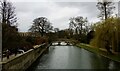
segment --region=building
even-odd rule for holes
[[[26,32],[19,32],[19,35],[23,37],[31,36],[34,37],[40,37],[40,34],[38,33]]]

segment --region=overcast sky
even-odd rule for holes
[[[100,13],[98,9],[96,8],[96,4],[97,0],[94,0],[91,2],[87,0],[83,0],[79,2],[76,0],[73,1],[75,2],[72,2],[68,0],[64,1],[62,0],[58,2],[58,0],[52,0],[54,1],[48,0],[28,0],[30,1],[26,0],[25,1],[23,0],[10,0],[16,8],[16,11],[18,19],[18,23],[19,23],[18,27],[20,32],[27,32],[30,27],[31,27],[32,23],[32,22],[35,18],[42,17],[47,17],[54,27],[54,28],[58,28],[63,29],[68,28],[69,24],[69,18],[72,17],[80,16],[87,17],[90,23],[91,22],[95,22],[99,21],[99,18],[97,18],[98,14]],[[116,10],[113,12],[117,13],[118,9],[117,11],[117,6],[118,6],[116,2],[115,7],[116,5]]]

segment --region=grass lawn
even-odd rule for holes
[[[76,46],[82,48],[83,48],[91,52],[102,55],[103,56],[118,62],[120,62],[120,55],[115,54],[111,54],[105,51],[98,49],[100,48],[93,47],[87,44],[79,43],[81,44],[77,44]]]

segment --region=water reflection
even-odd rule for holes
[[[73,45],[71,43],[67,42],[56,42],[52,43],[52,45]]]
[[[51,46],[46,53],[48,54],[44,54],[38,61],[37,59],[37,64],[36,62],[33,68],[32,66],[33,71],[35,71],[37,69],[119,69],[120,65],[120,63],[118,63],[109,59],[103,57],[94,53],[92,53],[84,49],[73,46]]]

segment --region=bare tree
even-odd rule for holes
[[[77,24],[75,22],[75,17],[72,17],[68,20],[70,21],[69,26],[70,35],[72,36],[73,34],[77,34],[75,31],[77,27],[76,28]]]
[[[57,33],[59,30],[59,28],[54,28],[54,32]]]
[[[118,16],[120,19],[120,0],[118,3]]]
[[[87,18],[83,18],[82,16],[79,16],[75,18],[76,24],[77,22],[77,27],[80,35],[81,35],[83,30],[83,26],[85,26],[85,25],[88,21],[87,22]]]
[[[39,32],[41,35],[42,36],[46,33],[48,33],[51,29],[52,31],[53,26],[52,28],[51,24],[46,17],[41,17],[34,19],[33,24],[29,30],[32,32]]]
[[[87,22],[87,18],[83,18],[82,16],[76,16],[78,17],[70,18],[69,28],[74,30],[76,33],[76,34],[80,34],[81,35],[83,30],[83,26],[85,26],[85,25],[88,21]]]
[[[99,1],[96,6],[97,6],[97,7],[100,11],[101,12],[98,17],[102,18],[100,19],[105,19],[105,21],[108,17],[112,16],[110,15],[113,14],[113,11],[111,10],[115,9],[114,3],[112,1],[108,0],[101,0],[103,1]]]
[[[1,21],[2,23],[12,25],[16,25],[17,27],[17,18],[15,12],[15,7],[11,4],[13,3],[6,1],[8,0],[2,0],[4,1],[0,1],[0,9]]]

